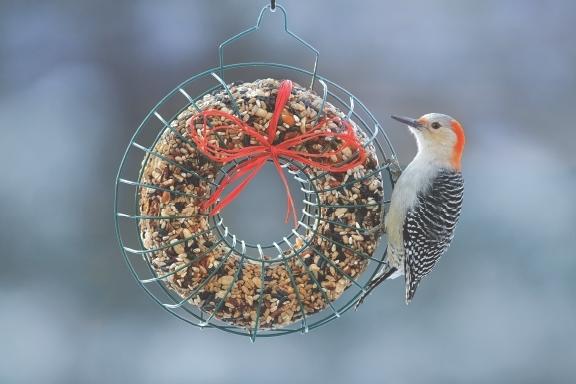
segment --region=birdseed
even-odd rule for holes
[[[146,219],[139,222],[140,234],[145,248],[151,250],[145,256],[156,274],[167,287],[207,314],[226,323],[241,327],[254,328],[258,317],[260,329],[280,328],[324,309],[339,297],[366,268],[377,246],[378,232],[384,195],[375,149],[367,144],[365,163],[343,173],[331,173],[309,168],[305,171],[318,191],[328,190],[318,194],[321,208],[306,207],[311,213],[320,216],[303,237],[294,239],[294,249],[285,251],[278,259],[276,254],[265,254],[263,262],[243,257],[239,251],[228,246],[212,228],[215,221],[199,208],[200,203],[211,195],[223,171],[222,165],[210,160],[199,152],[187,135],[186,121],[198,112],[191,106],[177,116],[164,131],[150,154],[143,161],[141,183],[151,185],[139,189],[139,215],[171,218]],[[241,119],[260,132],[265,132],[273,111],[279,82],[270,78],[253,82],[228,85],[237,104]],[[296,85],[282,113],[275,142],[280,142],[307,132],[317,115],[323,100],[313,92]],[[207,95],[197,102],[200,109],[217,109],[233,114],[233,105],[227,92],[219,91]],[[222,143],[240,148],[256,144],[250,137],[241,133],[222,134],[218,138]],[[323,138],[305,145],[305,151],[316,153],[332,149],[330,140]],[[323,113],[328,117],[346,118],[344,114],[326,101]],[[321,129],[336,132],[345,131],[342,123],[335,121]],[[355,155],[348,150],[343,152],[343,158],[330,159],[337,164]],[[366,143],[367,137],[351,122],[361,143]]]

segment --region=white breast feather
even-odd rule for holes
[[[404,220],[409,209],[413,207],[417,202],[418,193],[426,189],[430,186],[440,169],[447,166],[444,156],[438,156],[438,153],[428,148],[420,148],[420,150],[413,160],[405,169],[402,173],[396,184],[391,197],[391,202],[388,213],[385,219],[385,224],[388,237],[388,251],[387,256],[389,264],[403,271],[404,244],[403,243],[403,228]]]

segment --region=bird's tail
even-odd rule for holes
[[[416,278],[410,273],[410,269],[408,265],[405,264],[406,275],[405,288],[405,300],[406,304],[410,304],[414,296],[421,279],[420,278]]]
[[[391,276],[393,273],[397,271],[397,268],[391,266],[386,263],[381,270],[381,271],[376,274],[372,280],[367,285],[365,290],[359,298],[355,306],[355,310],[359,309],[358,308],[376,287]]]

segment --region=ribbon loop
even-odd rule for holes
[[[242,161],[233,170],[231,175],[225,176],[211,197],[201,204],[201,209],[206,209],[217,201],[229,185],[243,178],[239,184],[211,210],[210,215],[215,215],[236,198],[269,160],[273,162],[278,172],[287,194],[287,202],[286,223],[291,213],[296,227],[297,221],[296,212],[288,183],[280,162],[281,158],[292,160],[329,172],[344,172],[364,163],[367,154],[358,139],[350,122],[336,118],[324,118],[298,136],[273,144],[276,138],[279,120],[292,92],[293,84],[290,80],[285,80],[280,83],[272,117],[268,123],[267,136],[263,135],[254,128],[235,116],[220,110],[208,109],[194,115],[187,122],[187,129],[189,137],[196,145],[200,152],[213,161],[225,164],[238,160]],[[249,144],[255,141],[256,145],[246,145],[241,148],[228,148],[220,136],[220,132],[237,133],[249,138]],[[338,133],[323,129],[331,122],[341,123],[346,128],[344,132]],[[321,141],[330,141],[331,150],[319,151],[313,146]],[[219,119],[223,123],[211,127],[209,123],[209,119]],[[350,161],[338,164],[347,153]]]

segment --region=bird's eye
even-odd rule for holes
[[[431,126],[433,129],[437,129],[441,127],[441,124],[438,122],[433,122],[431,125]]]

